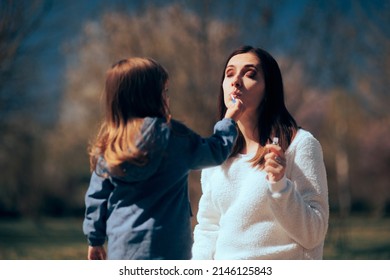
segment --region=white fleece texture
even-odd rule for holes
[[[193,259],[226,259],[230,260],[239,259],[322,259],[324,241],[328,226],[329,213],[327,180],[321,145],[310,132],[300,129],[285,154],[287,159],[286,174],[284,178],[274,184],[266,180],[266,172],[252,167],[248,161],[254,155],[240,155],[229,159],[220,166],[204,169],[201,176],[203,194],[200,200],[197,218],[198,222],[194,232]]]

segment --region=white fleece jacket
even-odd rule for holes
[[[197,218],[198,222],[194,232],[193,259],[322,259],[324,241],[328,226],[329,213],[327,180],[321,145],[310,132],[300,129],[285,154],[287,162],[285,177],[276,183],[269,182],[264,171],[252,167],[249,161],[254,155],[240,155],[229,159],[220,166],[204,169],[201,176],[203,194],[200,200]]]

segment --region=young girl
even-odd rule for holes
[[[219,166],[203,170],[201,177],[203,194],[199,203],[198,222],[194,234],[193,259],[322,259],[324,241],[328,226],[329,213],[327,181],[321,146],[311,133],[298,127],[294,119],[285,107],[282,77],[277,61],[266,50],[245,46],[236,50],[228,57],[223,72],[219,99],[221,116],[225,113],[232,98],[244,103],[245,111],[238,122],[239,135],[229,159]]]
[[[88,259],[155,259],[191,259],[192,238],[190,218],[191,212],[188,194],[188,175],[190,170],[219,165],[228,157],[237,136],[236,122],[243,109],[241,102],[231,103],[224,119],[215,124],[213,136],[206,138],[202,138],[185,126],[170,117],[168,103],[168,75],[165,69],[154,60],[145,58],[132,58],[122,60],[113,65],[107,74],[104,96],[105,106],[105,118],[96,140],[91,147],[90,154],[92,177],[85,197],[86,209],[83,230],[89,241]],[[107,238],[107,256],[103,246]]]

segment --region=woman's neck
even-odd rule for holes
[[[246,116],[242,116],[238,122],[238,126],[244,138],[244,146],[242,150],[240,152],[244,154],[256,153],[259,147],[258,130],[256,119],[255,117],[250,117],[252,116],[244,115]]]

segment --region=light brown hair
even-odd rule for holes
[[[91,171],[95,170],[99,156],[103,156],[108,166],[114,168],[126,161],[141,165],[145,164],[147,160],[147,152],[137,149],[137,142],[141,138],[140,131],[145,117],[162,117],[169,121],[170,117],[168,105],[164,95],[165,87],[169,77],[168,72],[158,63],[154,60],[149,58],[136,58],[122,59],[116,63],[107,71],[105,87],[103,94],[103,99],[105,114],[100,130],[94,142],[90,146],[89,150]]]

